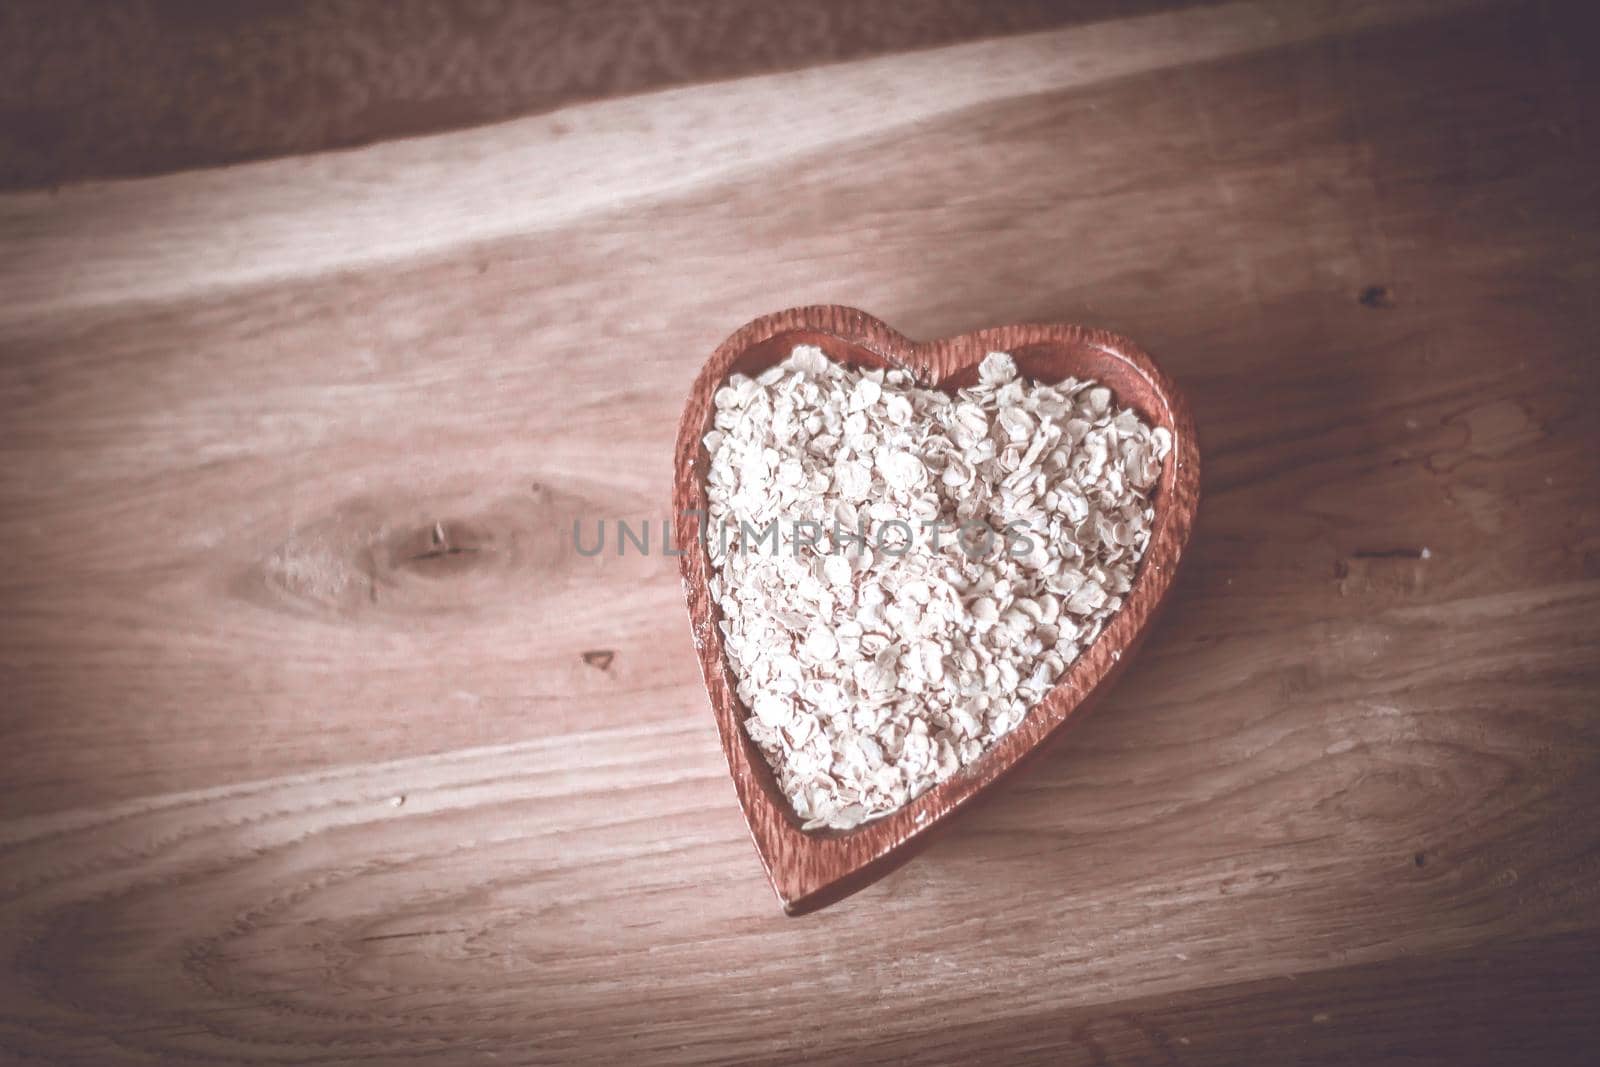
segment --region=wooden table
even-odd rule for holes
[[[1319,3],[1158,8],[1000,37],[609,97],[492,125],[254,163],[0,194],[0,540],[7,548],[0,621],[0,1060],[49,1062],[1030,1061],[1074,1063],[1593,1062],[1600,1053],[1600,379],[1600,232],[1593,18],[1581,4]],[[1205,496],[1190,565],[1152,642],[1103,709],[908,867],[836,908],[786,920],[767,889],[733,798],[689,642],[674,559],[574,554],[573,518],[665,519],[675,421],[694,371],[721,337],[755,314],[807,302],[855,303],[924,338],[1014,320],[1078,321],[1123,331],[1154,351],[1192,397],[1205,451]]]

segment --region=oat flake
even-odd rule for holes
[[[1111,390],[1089,381],[1035,384],[1020,377],[1010,355],[992,352],[981,362],[978,385],[953,395],[915,385],[906,371],[847,370],[810,346],[798,346],[787,360],[753,378],[736,374],[716,393],[714,425],[704,440],[709,456],[707,543],[728,663],[749,714],[744,724],[806,829],[850,828],[893,811],[972,761],[1019,722],[1121,606],[1150,537],[1154,514],[1150,497],[1173,439],[1117,406]],[[777,519],[777,547],[760,533]]]

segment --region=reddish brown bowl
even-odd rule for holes
[[[951,816],[1033,754],[1104,693],[1130,661],[1171,587],[1192,527],[1198,500],[1200,455],[1187,402],[1146,353],[1117,334],[1071,325],[1018,325],[993,328],[930,342],[915,342],[858,309],[829,305],[787,310],[752,321],[719,346],[697,378],[679,426],[673,499],[677,542],[693,636],[726,757],[747,822],[768,877],[787,914],[797,915],[825,906],[871,883],[910,857]],[[897,811],[849,830],[805,831],[777,785],[767,760],[741,728],[747,710],[737,697],[724,654],[719,609],[708,593],[711,564],[698,538],[698,524],[681,517],[707,509],[705,486],[708,458],[702,440],[711,425],[714,393],[733,372],[754,374],[783,360],[797,344],[817,345],[830,359],[856,367],[902,367],[922,382],[949,391],[975,382],[977,366],[989,351],[1011,352],[1022,374],[1042,382],[1084,377],[1111,387],[1119,404],[1132,407],[1149,425],[1166,427],[1174,438],[1154,495],[1155,523],[1133,587],[1094,644],[1071,664],[1056,685],[1019,725],[954,777],[933,787]]]

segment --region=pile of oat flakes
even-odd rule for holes
[[[905,371],[850,370],[803,345],[780,364],[753,378],[737,374],[716,394],[714,424],[704,440],[710,459],[705,535],[729,664],[748,715],[746,728],[805,827],[846,829],[893,811],[972,761],[1019,722],[1120,607],[1150,536],[1153,514],[1150,496],[1172,442],[1169,432],[1115,406],[1110,390],[1090,382],[1033,383],[1021,378],[1010,356],[992,352],[981,364],[978,384],[953,395],[917,386]]]

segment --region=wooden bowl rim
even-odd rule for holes
[[[866,312],[836,304],[794,308],[761,317],[738,329],[716,349],[697,377],[681,420],[675,454],[674,527],[693,638],[736,792],[767,877],[787,913],[799,916],[861,889],[903,862],[954,814],[1061,733],[1062,727],[1111,686],[1143,639],[1170,589],[1191,533],[1198,503],[1199,451],[1190,410],[1180,391],[1140,346],[1113,332],[1067,324],[1024,324],[994,327],[926,342],[912,340]],[[1126,388],[1115,390],[1118,401],[1172,431],[1173,443],[1155,493],[1155,526],[1132,589],[1094,644],[1080,654],[1054,688],[1009,732],[972,764],[889,815],[847,831],[803,831],[765,759],[741,727],[745,713],[724,657],[719,610],[709,595],[710,562],[698,538],[698,525],[681,519],[705,508],[704,474],[707,461],[702,439],[709,426],[715,392],[752,350],[787,334],[812,334],[827,347],[845,347],[869,354],[864,362],[906,368],[922,383],[942,388],[992,351],[1030,350],[1033,361],[1091,361],[1140,385],[1145,392],[1130,400]],[[1107,378],[1078,368],[1050,379],[1069,376]],[[1037,346],[1056,349],[1053,358]]]

